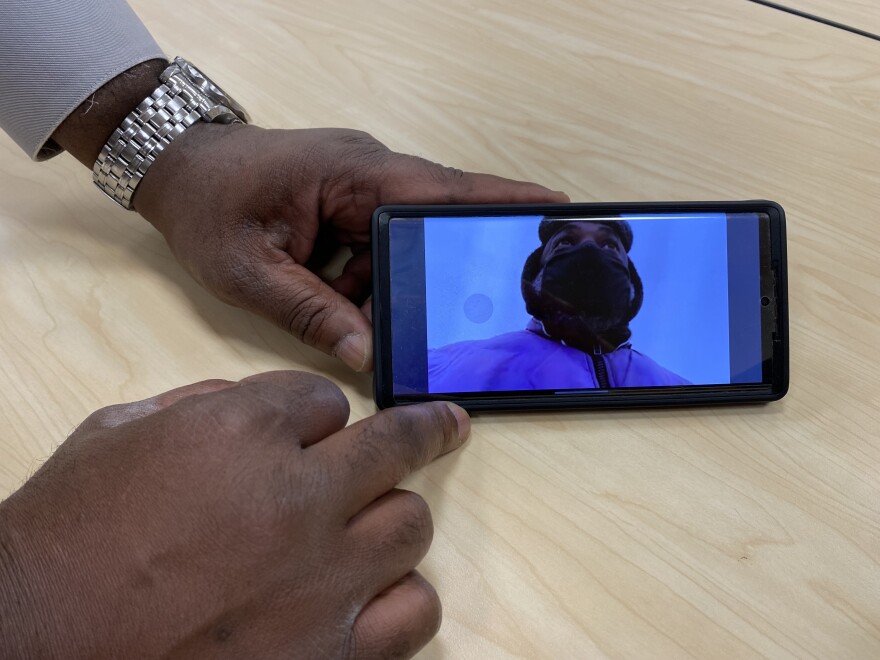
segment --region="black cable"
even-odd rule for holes
[[[853,27],[848,25],[795,9],[766,0],[748,0],[754,3],[788,13],[836,28],[850,32],[873,40],[880,41],[880,35]]]

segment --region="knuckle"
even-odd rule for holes
[[[92,413],[78,426],[77,430],[84,432],[91,430],[115,428],[131,420],[131,404],[114,404],[97,410]]]
[[[407,579],[409,595],[408,604],[408,613],[406,625],[407,633],[403,634],[389,635],[380,657],[388,659],[400,659],[411,658],[433,638],[439,630],[442,622],[442,605],[435,589],[424,579],[415,580],[412,575]]]
[[[329,379],[321,375],[308,372],[297,372],[300,379],[304,382],[309,384],[311,393],[315,398],[347,404],[347,399],[339,386]]]
[[[265,372],[249,378],[245,381],[247,385],[265,384],[282,392],[291,399],[295,399],[301,409],[302,400],[306,399],[311,403],[320,403],[347,407],[348,401],[341,389],[331,380],[321,375],[310,372],[289,370],[287,371],[279,371]]]
[[[347,144],[381,144],[368,132],[356,129],[339,129],[338,140],[340,143]]]
[[[465,175],[464,171],[460,169],[443,165],[429,160],[421,160],[423,169],[428,179],[434,183],[445,184],[458,182],[464,179]]]
[[[306,372],[286,371],[275,371],[256,375],[242,381],[241,389],[256,400],[269,407],[275,408],[285,421],[302,417],[339,419],[344,424],[350,413],[349,402],[340,388],[335,384],[322,376]]]
[[[442,621],[442,605],[435,588],[415,571],[398,583],[397,587],[407,589],[406,617],[391,628],[388,621],[377,617],[374,613],[358,627],[353,628],[342,644],[340,657],[350,659],[401,659],[412,658],[439,632]]]
[[[353,130],[347,131],[337,139],[337,148],[343,161],[349,163],[347,167],[342,170],[359,170],[366,169],[371,170],[382,165],[392,156],[392,152],[382,143],[366,132]]]
[[[434,203],[442,203],[453,204],[459,202],[473,192],[474,184],[474,179],[461,169],[444,166],[438,163],[416,157],[416,163],[412,170],[416,177],[426,182],[434,189],[432,194]]]
[[[340,387],[325,377],[316,374],[302,373],[302,401],[301,405],[307,401],[311,410],[321,412],[325,414],[332,414],[342,416],[347,419],[350,413],[350,403]]]
[[[239,386],[237,394],[241,400],[240,404],[254,420],[266,421],[275,418],[288,418],[293,411],[294,403],[290,401],[291,393],[271,382],[261,381],[243,383]]]
[[[231,381],[220,379],[207,379],[155,395],[152,400],[155,404],[155,410],[163,409],[177,402],[185,399],[191,396],[207,393],[222,389],[233,384]],[[148,399],[143,402],[138,402],[139,405],[151,400]]]
[[[243,388],[238,387],[203,396],[193,402],[188,408],[189,422],[198,437],[207,438],[220,436],[234,439],[252,437],[262,425],[273,409],[258,398],[244,395]]]
[[[297,302],[281,314],[280,323],[283,329],[309,345],[316,345],[320,339],[328,321],[336,313],[338,305],[335,301],[325,299],[315,292],[301,290],[292,293],[292,298]]]
[[[432,638],[439,632],[442,622],[442,604],[436,589],[426,580],[422,579],[419,583],[416,591],[419,597],[417,606],[422,618],[423,629],[426,637],[426,642]]]
[[[432,515],[428,503],[418,493],[403,491],[400,497],[401,514],[400,519],[400,528],[396,539],[399,544],[417,547],[426,551],[433,539],[434,529]]]
[[[465,172],[461,169],[453,167],[445,166],[443,168],[445,176],[447,180],[457,181],[461,181],[465,179]]]
[[[84,419],[77,428],[77,430],[81,431],[93,429],[105,428],[109,426],[108,422],[113,416],[111,409],[116,407],[114,406],[107,406],[93,412]]]

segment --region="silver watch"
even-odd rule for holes
[[[132,209],[132,198],[138,185],[156,158],[169,143],[197,121],[228,123],[249,123],[250,118],[244,109],[206,76],[183,58],[176,57],[171,65],[162,72],[159,86],[127,116],[102,149],[93,169],[93,182],[108,196],[126,209]]]

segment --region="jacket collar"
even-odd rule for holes
[[[549,340],[568,346],[564,341],[558,340],[549,335],[544,327],[543,323],[539,320],[533,317],[527,325],[526,330]],[[626,348],[631,348],[631,343],[628,341],[624,341],[611,351],[602,351],[601,349],[595,354],[599,354],[612,352]]]

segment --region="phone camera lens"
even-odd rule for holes
[[[762,306],[766,307],[769,306],[771,301],[769,297],[765,296],[761,298],[761,302]]]

